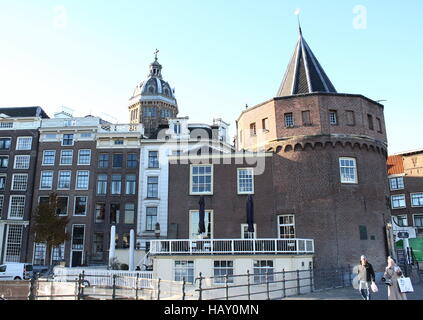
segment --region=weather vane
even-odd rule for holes
[[[302,35],[302,31],[300,21],[300,17],[301,9],[299,8],[297,8],[294,12],[295,15],[297,16],[299,29],[300,35]]]

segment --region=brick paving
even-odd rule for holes
[[[303,296],[290,297],[283,300],[362,300],[359,290],[357,290],[352,287],[348,288],[334,289],[302,295]],[[417,284],[413,284],[414,289],[414,293],[407,293],[408,300],[423,300],[423,280]],[[372,300],[388,300],[387,290],[386,286],[382,283],[376,283],[379,289],[379,293],[372,293]]]

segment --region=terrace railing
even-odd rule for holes
[[[185,240],[151,240],[150,255],[171,255],[175,254],[194,255],[233,254],[288,254],[292,255],[305,254],[314,254],[314,240],[308,239],[200,239],[202,240],[194,239]]]

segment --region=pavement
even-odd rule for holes
[[[358,290],[351,287],[347,288],[333,289],[328,290],[301,295],[302,296],[289,297],[283,300],[363,300],[360,294],[359,290]],[[413,284],[414,289],[414,293],[407,293],[407,300],[423,300],[423,280],[417,284]],[[380,292],[372,293],[372,300],[388,300],[387,288],[385,284],[381,283],[377,283],[378,288]]]

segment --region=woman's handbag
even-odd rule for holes
[[[398,284],[401,292],[404,293],[414,292],[413,285],[412,287],[411,279],[407,277],[400,277],[402,278],[398,278]]]
[[[375,282],[372,282],[371,287],[371,289],[373,293],[377,293],[378,292],[378,288]]]

